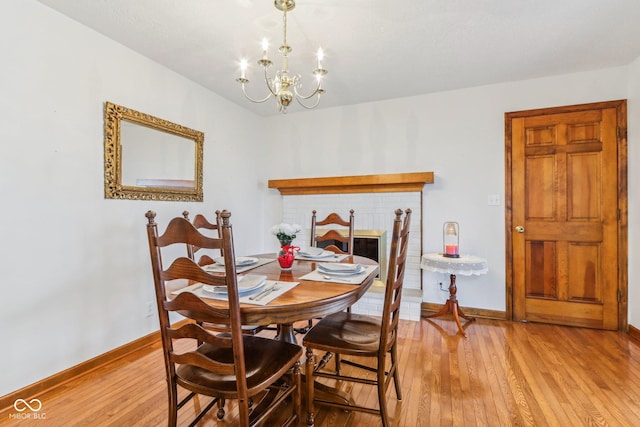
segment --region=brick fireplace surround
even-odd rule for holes
[[[396,174],[269,180],[269,188],[277,188],[283,196],[283,222],[300,224],[303,228],[297,239],[297,244],[304,246],[308,245],[312,210],[316,209],[318,218],[323,218],[331,212],[336,212],[346,219],[350,209],[354,209],[356,231],[385,230],[387,239],[386,250],[390,248],[391,231],[396,209],[412,209],[412,214],[407,263],[405,274],[402,304],[400,314],[402,319],[419,320],[422,300],[422,276],[420,268],[420,260],[422,252],[422,191],[425,184],[433,183],[433,172]],[[384,283],[379,281],[351,308],[354,313],[380,314],[383,302]],[[387,263],[388,252],[381,261]]]

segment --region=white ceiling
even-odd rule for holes
[[[322,86],[326,89],[320,107],[331,107],[454,89],[625,65],[640,57],[640,0],[296,0],[297,7],[288,14],[288,43],[294,49],[290,55],[290,71],[301,75],[304,87],[311,87],[315,52],[320,45],[325,51],[324,67],[330,70]],[[279,66],[275,50],[282,42],[282,13],[275,8],[272,0],[37,0],[208,88],[229,100],[262,115],[278,114],[274,100],[260,105],[252,104],[244,98],[235,78],[239,75],[239,59],[246,56],[250,63],[248,92],[257,99],[267,92],[256,62],[261,54],[260,41],[265,35],[271,42],[271,59]],[[301,110],[300,106],[292,105],[290,112]]]

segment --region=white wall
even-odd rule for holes
[[[0,313],[0,340],[7,351],[0,356],[0,375],[1,396],[157,330],[157,319],[145,317],[146,302],[153,299],[144,223],[146,209],[156,209],[160,222],[185,210],[206,212],[221,208],[232,210],[237,253],[256,253],[274,245],[268,228],[282,220],[282,199],[277,191],[265,188],[269,179],[318,176],[427,171],[436,172],[436,183],[424,189],[424,251],[439,250],[442,224],[447,219],[460,221],[462,250],[489,258],[490,274],[457,281],[462,305],[504,310],[504,207],[486,206],[489,193],[504,196],[504,112],[629,97],[630,207],[630,266],[634,261],[639,234],[637,170],[640,154],[634,146],[634,127],[639,129],[636,106],[640,97],[639,63],[620,68],[456,91],[261,119],[32,0],[6,0],[0,3],[0,184],[2,243],[0,247],[0,291],[3,301]],[[103,103],[107,100],[205,132],[205,203],[140,202],[103,199]],[[640,327],[638,269],[629,268],[631,323]],[[445,278],[425,273],[425,301],[442,302],[447,297],[432,284]]]
[[[293,163],[287,168],[271,168],[267,171],[271,179],[321,176],[430,171],[435,172],[435,184],[424,186],[423,249],[425,253],[441,250],[443,222],[450,220],[459,222],[461,252],[488,258],[490,272],[485,276],[460,277],[457,282],[459,299],[462,306],[502,311],[506,310],[505,283],[505,212],[503,203],[499,206],[488,206],[487,199],[490,194],[499,194],[504,201],[504,112],[627,98],[627,67],[494,85],[339,108],[300,113],[271,119],[267,125],[274,136],[270,144],[272,153],[289,152]],[[448,276],[424,271],[424,302],[443,303],[449,294],[438,289],[437,282],[448,283]],[[633,145],[633,133],[630,129],[630,145]],[[276,203],[272,193],[269,203]]]
[[[263,120],[176,74],[33,1],[7,0],[0,2],[0,187],[2,238],[0,249],[0,294],[3,298],[0,313],[0,341],[4,347],[0,360],[0,396],[10,392],[157,330],[157,319],[145,317],[146,301],[154,301],[144,217],[148,209],[157,210],[160,225],[186,209],[196,212],[212,212],[218,208],[230,209],[235,226],[238,251],[252,253],[262,251],[262,224],[255,221],[255,212],[261,212],[264,190],[259,187],[262,144],[255,144],[260,138]],[[103,103],[108,100],[204,132],[204,203],[187,203],[104,200],[103,179]]]

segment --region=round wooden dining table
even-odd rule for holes
[[[241,323],[245,326],[257,326],[278,325],[278,331],[275,339],[297,344],[293,326],[295,322],[305,321],[345,310],[358,301],[373,284],[379,272],[379,267],[377,261],[361,256],[347,256],[339,261],[343,263],[358,264],[365,266],[375,266],[359,284],[340,283],[336,280],[319,281],[307,280],[300,280],[301,277],[316,270],[318,264],[325,261],[316,261],[296,259],[290,271],[283,271],[277,261],[277,254],[251,255],[259,260],[273,259],[273,261],[245,271],[239,275],[245,274],[264,275],[269,280],[280,282],[299,282],[299,284],[264,305],[240,303]],[[334,401],[353,404],[353,397],[347,392],[316,382],[315,395],[326,401]],[[226,307],[227,303],[223,300],[208,298],[203,299],[212,306]],[[173,289],[184,287],[184,283],[177,283],[168,286]],[[271,399],[268,395],[265,399]]]
[[[378,274],[379,268],[375,268],[360,284],[349,284],[332,281],[320,281],[300,280],[299,278],[315,270],[319,261],[302,260],[296,259],[290,271],[283,271],[278,263],[276,254],[251,255],[259,259],[272,258],[274,261],[249,270],[245,273],[264,275],[270,280],[282,282],[300,282],[297,286],[279,296],[265,305],[241,304],[241,320],[243,325],[256,326],[263,326],[277,324],[279,329],[276,338],[288,342],[296,343],[293,326],[295,322],[304,321],[342,311],[356,303],[372,285]],[[376,261],[365,257],[355,255],[346,257],[339,262],[366,265],[378,265]],[[210,305],[225,304],[221,301],[207,300]]]

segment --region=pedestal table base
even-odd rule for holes
[[[456,323],[461,334],[466,337],[466,334],[463,329],[461,324],[460,317],[461,317],[469,321],[474,321],[475,317],[466,316],[460,308],[458,304],[456,293],[457,293],[456,280],[456,275],[450,273],[449,297],[442,309],[436,313],[429,315],[423,317],[428,318],[432,318],[451,313]]]

